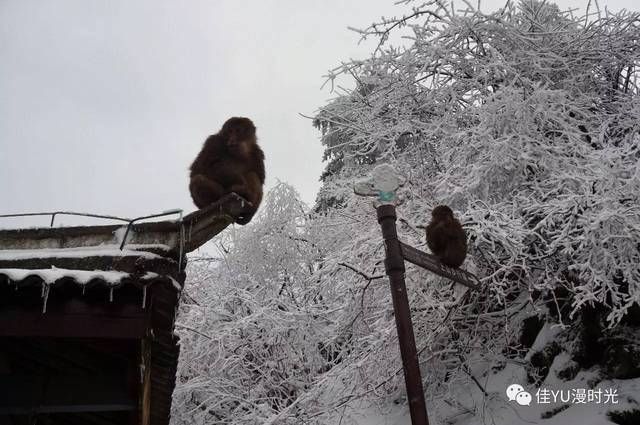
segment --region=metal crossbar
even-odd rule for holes
[[[58,215],[65,215],[80,216],[96,218],[108,219],[128,222],[132,219],[120,217],[115,216],[103,215],[88,213],[83,213],[67,211],[56,211],[54,212],[25,213],[11,214],[4,214],[0,215],[0,218],[13,218],[17,217],[40,216],[45,216],[50,215],[51,217],[50,227],[53,227],[55,218]]]
[[[182,217],[183,211],[182,209],[174,209],[172,210],[168,210],[161,213],[138,217],[133,219],[129,220],[124,236],[121,243],[120,250],[122,250],[126,243],[127,237],[134,222],[141,220],[166,216],[170,215],[179,214],[178,222],[182,221]]]

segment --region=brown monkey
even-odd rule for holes
[[[427,243],[432,253],[438,257],[442,263],[450,267],[456,268],[461,266],[465,259],[467,251],[467,246],[466,235],[459,221],[453,217],[453,211],[447,206],[441,205],[434,208],[432,212],[432,220],[426,228],[426,235]]]
[[[256,135],[256,128],[250,119],[242,117],[233,117],[226,121],[219,132],[207,138],[202,149],[190,167],[190,190],[193,201],[198,208],[203,208],[220,199],[223,195],[233,192],[248,200],[251,204],[236,222],[240,224],[247,224],[252,218],[262,201],[262,187],[265,180],[264,153],[257,144]]]

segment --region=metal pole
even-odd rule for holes
[[[378,222],[381,227],[384,240],[386,256],[385,263],[385,269],[389,278],[394,310],[407,393],[412,425],[429,425],[416,346],[410,312],[404,276],[405,271],[404,262],[396,229],[396,215],[395,206],[391,204],[384,204],[377,207]]]

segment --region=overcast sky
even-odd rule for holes
[[[310,115],[334,95],[327,90],[320,90],[325,72],[347,58],[365,58],[371,50],[373,41],[358,45],[359,36],[346,27],[364,27],[381,16],[402,15],[407,6],[395,6],[393,0],[280,0],[230,1],[0,0],[0,213],[45,211],[63,209],[134,217],[173,208],[194,210],[188,192],[188,167],[208,134],[215,133],[229,116],[248,116],[257,123],[259,142],[267,156],[267,189],[279,179],[293,184],[310,205],[319,187],[318,178],[322,169],[319,134],[301,114]],[[612,9],[633,8],[632,0],[606,0],[599,3]],[[504,0],[482,2],[485,12],[503,5]],[[15,227],[16,221],[0,219],[0,227]],[[581,5],[587,2],[562,0],[557,5]],[[29,225],[47,223],[42,219]]]

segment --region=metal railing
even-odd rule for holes
[[[134,222],[141,220],[166,216],[170,215],[179,214],[178,222],[182,222],[182,218],[183,210],[181,209],[175,209],[171,210],[168,210],[161,213],[138,217],[133,219],[129,220],[127,227],[120,246],[120,250],[122,250],[126,243],[127,237]]]
[[[107,215],[103,215],[88,213],[83,213],[67,211],[56,211],[54,212],[49,212],[27,213],[8,214],[4,214],[0,215],[0,218],[14,218],[18,217],[41,216],[45,216],[50,215],[51,217],[50,227],[53,227],[56,215],[62,215],[81,216],[95,218],[108,219],[128,222],[132,219],[113,216]]]
[[[1,214],[0,218],[14,218],[21,217],[44,216],[51,216],[50,227],[53,227],[56,216],[61,215],[77,216],[122,221],[127,223],[127,227],[120,246],[120,251],[124,248],[128,236],[134,223],[138,221],[178,214],[179,216],[177,222],[182,222],[183,209],[172,209],[159,213],[137,217],[132,219],[115,216],[87,213],[67,211],[42,212],[36,213]]]

